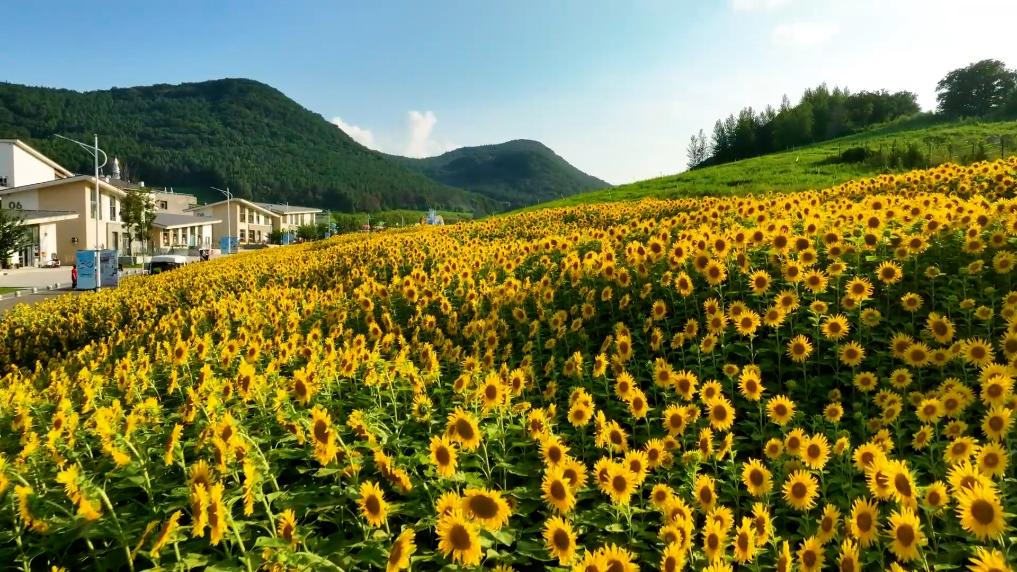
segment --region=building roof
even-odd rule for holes
[[[276,217],[280,216],[279,213],[274,212],[264,207],[257,203],[241,198],[233,197],[230,202],[247,206],[264,213],[272,217]],[[194,206],[185,210],[193,211],[226,204],[227,200],[226,199],[217,202]]]
[[[50,187],[63,185],[75,182],[85,182],[92,186],[95,184],[95,177],[87,175],[77,175],[75,176],[21,186],[0,189],[0,196],[31,190],[41,189]],[[102,189],[120,198],[126,196],[126,193],[120,189],[104,181],[100,178],[99,182]]]
[[[43,162],[57,171],[65,177],[69,177],[74,176],[72,172],[58,164],[54,161],[29,145],[18,139],[0,139],[0,143],[8,143],[18,147]]]
[[[192,215],[167,213],[157,213],[152,226],[163,228],[169,228],[219,223],[221,220],[212,217]]]
[[[41,224],[66,220],[70,220],[78,218],[78,213],[71,211],[47,210],[19,210],[14,212],[19,214],[24,224]]]
[[[323,211],[320,208],[308,207],[270,203],[265,203],[259,202],[258,205],[264,208],[279,214],[317,213]]]

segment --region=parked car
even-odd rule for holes
[[[148,265],[148,270],[150,274],[156,274],[180,267],[188,263],[187,257],[179,255],[158,255],[152,257]]]

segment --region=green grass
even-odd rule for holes
[[[904,148],[910,143],[916,144],[923,153],[928,153],[930,139],[935,139],[931,155],[932,165],[948,161],[962,162],[980,142],[984,142],[987,158],[994,159],[1001,155],[998,136],[1008,135],[1017,139],[1017,121],[993,122],[945,122],[929,116],[921,116],[907,120],[899,121],[849,136],[797,149],[700,169],[577,195],[528,207],[522,211],[576,205],[655,198],[671,198],[693,196],[748,194],[772,191],[787,192],[830,187],[848,180],[885,173],[864,163],[828,163],[829,159],[852,147],[863,146],[873,150],[881,148],[887,151],[892,147]],[[1012,144],[1004,151],[1008,157],[1017,153]]]
[[[22,288],[8,287],[0,287],[0,295],[3,295],[12,293],[17,291],[21,289]]]

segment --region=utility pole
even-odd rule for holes
[[[101,201],[99,171],[101,167],[105,166],[108,161],[108,157],[106,153],[98,147],[98,139],[97,134],[94,134],[94,145],[90,145],[58,134],[53,134],[58,138],[64,139],[73,142],[90,153],[94,159],[95,193],[95,210],[94,214],[95,222],[95,258],[94,262],[95,282],[95,292],[100,291],[101,281],[100,270],[101,264],[99,242],[100,228],[99,219],[101,212]],[[103,161],[100,165],[98,157],[100,153],[103,155]]]

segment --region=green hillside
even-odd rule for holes
[[[98,132],[101,146],[111,155],[118,157],[134,180],[144,180],[148,185],[200,188],[229,185],[238,196],[265,201],[305,204],[344,211],[369,211],[400,208],[422,209],[433,208],[489,213],[494,205],[484,197],[434,181],[384,155],[361,146],[323,117],[306,109],[268,85],[245,79],[225,79],[176,85],[158,85],[84,92],[0,83],[0,138],[21,138],[76,172],[89,172],[92,158],[71,143],[52,138],[55,133],[87,141]]]
[[[436,181],[483,195],[508,208],[514,208],[611,186],[605,182],[579,170],[540,142],[529,140],[514,140],[500,144],[460,148],[435,157],[416,159],[398,157],[402,164],[420,172]]]
[[[1017,153],[1017,121],[983,122],[947,122],[932,116],[923,115],[827,142],[763,156],[687,171],[679,174],[641,181],[540,204],[529,208],[534,209],[604,202],[685,196],[745,194],[773,191],[795,191],[828,187],[851,179],[952,161],[966,163],[981,159],[992,159]]]

